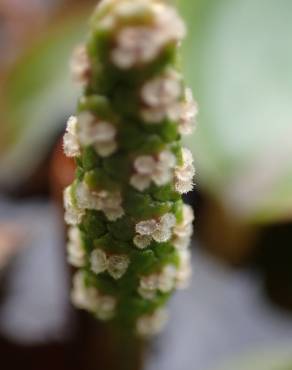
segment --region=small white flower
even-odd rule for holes
[[[78,132],[77,132],[80,143],[84,146],[93,145],[97,153],[102,157],[107,157],[115,152],[117,149],[116,137],[117,131],[114,125],[108,122],[101,121],[95,116],[92,113],[84,111],[78,115]]]
[[[166,265],[160,272],[154,273],[150,275],[140,277],[140,282],[138,292],[144,299],[153,300],[156,296],[158,290],[163,293],[167,293],[174,289],[176,281],[177,271],[174,265]]]
[[[192,154],[189,149],[183,148],[182,151],[182,155],[183,163],[181,166],[177,166],[175,169],[175,188],[179,193],[183,194],[188,192],[192,190],[193,188],[193,179],[195,174],[195,170],[193,164],[193,159]]]
[[[152,290],[142,289],[144,288],[139,287],[138,290],[139,295],[144,299],[146,300],[150,300],[150,301],[154,299],[155,299],[156,295],[156,291]]]
[[[140,286],[142,289],[154,291],[158,289],[158,278],[157,274],[150,274],[152,275],[143,276],[140,280]]]
[[[134,19],[138,16],[145,15],[148,19],[147,26],[127,26],[118,30],[116,40],[116,44],[111,54],[112,62],[121,69],[128,69],[138,65],[148,63],[153,61],[169,43],[179,41],[184,37],[185,33],[184,23],[178,15],[175,9],[165,4],[158,4],[141,0],[139,1],[129,1],[117,2],[115,7],[111,11],[117,18],[124,19]],[[112,29],[117,22],[117,20],[106,21],[106,25],[111,25],[106,29]],[[108,14],[101,22],[102,24],[108,18]]]
[[[156,296],[159,282],[158,278],[159,279],[157,274],[150,274],[152,275],[143,276],[141,277],[139,286],[138,291],[139,295],[143,298],[149,300],[153,300]]]
[[[105,321],[107,321],[113,318],[115,314],[115,311],[117,303],[116,298],[112,296],[107,296],[103,295],[105,296],[100,296],[99,302],[97,310],[97,316],[100,320]]]
[[[143,175],[136,173],[132,175],[130,181],[130,185],[131,185],[136,189],[142,192],[143,191],[147,189],[151,184],[151,177],[148,175]]]
[[[137,332],[140,336],[147,337],[157,334],[162,330],[166,323],[168,318],[167,312],[163,309],[158,309],[149,315],[145,315],[141,317],[137,320],[136,327]]]
[[[76,190],[76,198],[78,207],[85,209],[89,209],[103,211],[106,216],[110,221],[114,221],[123,216],[124,215],[124,211],[121,205],[122,201],[121,193],[115,192],[111,193],[103,190],[97,191],[90,190],[86,184],[82,182],[77,185]]]
[[[161,36],[162,42],[166,43],[172,41],[180,42],[186,35],[186,27],[184,22],[178,14],[175,8],[170,6],[166,6],[164,4],[158,3],[153,4],[153,9],[155,12],[155,16],[156,20],[157,28],[161,30]]]
[[[77,119],[75,116],[71,116],[68,120],[67,125],[66,132],[64,135],[63,140],[63,144],[64,152],[67,157],[75,157],[80,155],[80,147],[77,135]]]
[[[151,238],[157,242],[161,243],[167,241],[171,238],[172,234],[172,229],[175,225],[176,219],[174,215],[170,213],[167,213],[157,220],[153,219],[142,221],[136,224],[136,233],[139,234],[135,236],[134,241],[136,245],[138,239],[139,244],[139,238],[135,239],[138,236],[146,236],[150,239],[147,239],[147,247],[150,243]],[[143,238],[142,240],[142,246],[143,244]]]
[[[70,227],[68,231],[68,236],[69,238],[67,246],[68,260],[68,261],[72,266],[77,267],[83,267],[85,264],[85,253],[79,230],[77,227]]]
[[[120,192],[114,192],[112,193],[108,193],[108,194],[103,200],[103,205],[102,209],[106,216],[109,221],[115,221],[120,218],[124,215],[124,211],[122,207],[122,198]]]
[[[80,84],[80,85],[85,86],[89,83],[89,81],[91,74],[91,65],[85,45],[78,45],[80,46],[76,47],[73,53],[70,65],[73,81]]]
[[[170,213],[166,213],[168,214],[163,215],[160,220],[159,220],[157,229],[152,233],[152,236],[155,241],[160,242],[164,242],[168,241],[171,237],[172,233],[172,229],[176,223],[176,219],[174,215]]]
[[[149,27],[137,26],[128,26],[119,32],[116,40],[117,46],[113,50],[111,54],[111,58],[113,63],[118,67],[122,69],[128,69],[141,64],[147,63],[151,61],[157,56],[160,51],[160,43],[156,31]]]
[[[140,249],[144,249],[148,247],[151,243],[152,242],[152,238],[151,236],[143,235],[136,235],[133,241],[136,247]]]
[[[158,288],[161,292],[166,293],[167,293],[174,289],[177,272],[176,268],[172,265],[165,265],[163,269],[159,275],[158,280]]]
[[[173,170],[176,163],[176,159],[174,154],[167,150],[163,150],[165,151],[160,152],[156,158],[149,156],[143,156],[137,157],[134,163],[134,169],[136,172],[131,176],[130,183],[133,187],[140,191],[146,190],[150,185],[152,181],[158,186],[162,186],[166,184],[172,180],[173,176]]]
[[[141,111],[143,119],[148,123],[160,123],[163,119],[168,118],[175,120],[179,118],[180,111],[179,108],[179,100],[182,94],[182,83],[181,76],[177,72],[170,70],[164,75],[155,78],[145,83],[141,90],[141,98],[144,105]]]
[[[113,278],[117,280],[121,278],[126,272],[130,263],[130,258],[126,255],[111,255],[108,259],[108,272]]]
[[[94,273],[99,274],[106,271],[108,266],[108,263],[106,253],[101,249],[96,249],[91,253],[90,257],[91,269]]]
[[[84,276],[84,272],[79,271],[74,275],[73,282],[73,286],[71,294],[71,300],[75,307],[89,311],[94,312],[97,310],[99,302],[99,295],[97,289],[90,287],[85,287]]]
[[[76,186],[75,191],[76,201],[79,208],[84,209],[98,210],[102,210],[103,205],[102,200],[98,195],[98,193],[90,190],[88,186],[83,182],[81,182]]]
[[[158,224],[156,220],[152,219],[150,220],[142,221],[137,224],[136,227],[136,232],[141,235],[151,236],[157,229],[158,228]]]
[[[64,190],[63,200],[64,198],[65,217],[65,221],[68,225],[72,225],[73,226],[78,225],[81,221],[85,213],[85,210],[81,207],[75,205],[73,200],[72,193],[72,187],[70,186]]]
[[[198,106],[193,97],[192,90],[188,88],[185,91],[185,99],[181,104],[180,110],[179,125],[179,132],[183,135],[190,135],[194,130],[196,126],[196,119],[199,112]]]
[[[180,253],[180,261],[179,266],[176,277],[176,288],[181,289],[185,289],[189,286],[192,274],[191,259],[191,255],[189,250],[182,250],[178,253]]]
[[[175,74],[175,79],[172,75],[170,76],[156,77],[150,81],[146,82],[142,88],[141,94],[143,101],[147,106],[151,107],[155,107],[168,106],[174,102],[180,97],[182,89],[180,78],[179,80]]]
[[[134,167],[137,172],[142,175],[151,175],[155,169],[156,167],[156,163],[155,159],[151,156],[147,155],[149,156],[143,156],[137,157],[134,163]]]
[[[182,221],[174,226],[173,231],[173,237],[172,242],[175,248],[179,250],[185,249],[189,246],[193,232],[193,228],[192,223],[194,219],[194,214],[192,209],[193,208],[188,205],[184,205],[183,208],[183,217]]]

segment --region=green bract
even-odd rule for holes
[[[72,296],[73,303],[78,307],[90,311],[100,320],[110,321],[145,336],[157,333],[165,321],[164,305],[174,290],[185,286],[190,276],[190,255],[187,248],[192,234],[193,213],[190,207],[182,203],[181,195],[192,189],[194,172],[193,161],[190,151],[181,147],[180,135],[191,133],[197,112],[197,108],[190,90],[185,88],[183,79],[176,67],[178,46],[185,34],[184,24],[173,7],[162,1],[126,0],[103,0],[95,10],[86,44],[77,48],[72,61],[73,78],[83,86],[83,95],[80,99],[76,116],[69,119],[64,140],[65,154],[76,159],[77,168],[75,182],[64,191],[65,219],[69,226],[68,259],[71,264],[79,269],[74,278]]]

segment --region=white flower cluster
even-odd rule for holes
[[[176,164],[176,158],[174,154],[167,150],[163,150],[165,151],[160,152],[157,156],[145,155],[137,157],[134,162],[134,168],[135,172],[132,176],[130,180],[130,184],[139,191],[143,191],[149,187],[152,181],[158,186],[164,185],[171,181],[173,177],[173,170]]]
[[[103,190],[98,191],[94,191],[90,190],[88,186],[84,182],[80,182],[74,189],[75,197],[73,197],[73,190],[72,185],[66,188],[64,192],[65,220],[67,224],[72,225],[78,225],[81,221],[86,209],[92,210],[96,210],[104,212],[108,220],[112,221],[116,220],[124,215],[124,211],[121,205],[122,201],[121,193],[117,192],[110,192]]]
[[[133,67],[149,63],[155,60],[167,45],[179,42],[185,37],[186,31],[185,25],[175,9],[169,5],[161,3],[155,1],[139,0],[134,1],[130,0],[121,0],[119,1],[110,1],[102,2],[100,7],[97,8],[98,11],[104,11],[105,17],[99,22],[99,27],[109,31],[113,31],[117,30],[115,40],[115,46],[111,53],[111,61],[118,67],[122,69],[129,69]],[[122,25],[128,23],[122,21],[144,17],[148,20],[141,25]],[[110,14],[106,14],[105,8],[108,7]]]
[[[145,299],[151,300],[155,298],[158,291],[165,293],[172,291],[175,287],[177,271],[176,267],[173,265],[166,265],[160,272],[151,274],[151,275],[144,276],[140,278],[140,284],[138,289],[138,293]]]
[[[109,256],[101,249],[95,249],[91,254],[90,258],[91,268],[94,273],[98,274],[106,271],[116,280],[120,279],[126,272],[130,263],[130,259],[127,255],[115,254]]]
[[[137,234],[134,238],[134,243],[139,249],[143,249],[149,246],[153,240],[160,243],[168,241],[172,235],[172,229],[176,223],[176,217],[171,213],[167,213],[157,220],[153,219],[141,221],[137,223],[135,229]]]
[[[70,227],[68,231],[68,240],[67,247],[68,261],[72,266],[77,267],[83,267],[85,264],[85,252],[81,238],[79,229],[76,227]]]
[[[145,337],[150,337],[150,336],[158,334],[164,327],[168,319],[168,315],[165,309],[158,309],[149,315],[145,315],[141,317],[137,320],[136,327],[136,328],[138,335]]]
[[[75,307],[89,311],[95,314],[99,319],[104,321],[112,319],[114,317],[117,303],[116,298],[112,296],[106,295],[101,294],[97,289],[92,286],[85,286],[85,279],[83,271],[78,271],[75,275],[73,279],[73,288],[71,294],[71,300]]]
[[[141,98],[143,107],[141,109],[141,115],[146,123],[156,124],[161,122],[167,118],[174,121],[178,121],[178,129],[180,134],[184,135],[188,135],[192,133],[196,124],[196,118],[198,114],[198,107],[196,102],[194,101],[191,89],[187,88],[183,89],[181,76],[173,70],[169,70],[164,74],[149,81],[144,84],[141,89]]]
[[[81,154],[81,147],[92,145],[100,157],[107,157],[113,154],[117,149],[116,135],[117,131],[114,125],[108,122],[100,120],[90,112],[82,112],[76,117],[70,117],[67,124],[66,134],[64,136],[64,152],[69,157],[75,157]]]
[[[194,219],[194,215],[191,206],[187,205],[183,205],[182,220],[174,225],[173,224],[174,220],[169,220],[165,219],[162,224],[166,222],[168,226],[172,225],[172,230],[168,229],[170,234],[172,232],[172,243],[178,251],[179,257],[179,264],[178,268],[172,265],[166,265],[160,272],[141,277],[138,291],[141,296],[146,299],[154,299],[158,291],[165,293],[169,292],[175,288],[181,289],[187,287],[189,281],[191,276],[191,255],[188,249],[193,231],[192,223]],[[140,248],[144,248],[148,246],[147,242],[151,243],[151,236],[149,242],[148,235],[155,228],[154,220],[142,222],[138,229],[143,234],[135,237],[134,242]]]
[[[180,74],[173,70],[171,70],[160,76],[155,77],[144,84],[141,89],[141,95],[142,105],[141,114],[146,123],[158,123],[167,118],[174,120],[178,120],[180,116],[180,100],[183,93],[182,79]]]
[[[192,154],[190,150],[186,148],[182,148],[182,165],[176,167],[175,170],[175,190],[181,194],[184,194],[189,192],[192,191],[194,185],[193,180],[195,174],[195,170],[193,164],[193,158]]]
[[[183,209],[182,221],[181,222],[176,224],[173,229],[173,234],[172,243],[175,247],[175,248],[179,250],[183,250],[187,248],[189,246],[190,242],[193,232],[193,228],[192,224],[194,220],[194,214],[191,206],[184,204]]]
[[[75,49],[72,56],[70,64],[71,72],[74,83],[75,82],[81,85],[82,86],[86,86],[89,82],[89,80],[91,76],[91,65],[87,51],[85,45],[80,45],[75,48]]]

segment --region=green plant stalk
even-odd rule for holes
[[[78,270],[73,280],[72,302],[78,307],[89,311],[98,319],[110,322],[123,330],[146,337],[157,333],[162,327],[166,318],[164,307],[175,289],[185,287],[190,276],[190,256],[188,248],[192,232],[193,215],[190,207],[183,204],[182,195],[192,189],[194,172],[192,156],[189,151],[181,146],[181,135],[191,133],[197,113],[197,107],[178,70],[178,52],[180,43],[186,34],[184,24],[174,8],[165,1],[149,0],[104,0],[97,6],[91,20],[89,33],[85,45],[77,47],[72,62],[73,78],[83,85],[83,93],[79,101],[76,116],[69,119],[64,141],[64,149],[67,156],[75,158],[77,166],[75,180],[64,192],[65,220],[69,226],[68,259]]]

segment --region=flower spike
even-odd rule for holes
[[[83,89],[76,115],[69,119],[64,137],[64,151],[67,156],[75,158],[77,168],[75,180],[64,192],[65,220],[69,226],[68,260],[77,270],[73,280],[72,301],[76,307],[87,310],[100,320],[116,323],[139,335],[147,337],[158,332],[166,321],[165,304],[175,289],[186,287],[191,273],[189,245],[192,234],[193,213],[191,207],[183,204],[182,194],[192,190],[194,171],[192,153],[181,146],[181,135],[190,134],[194,128],[198,109],[190,89],[185,87],[183,77],[177,68],[176,59],[180,44],[186,33],[185,25],[175,8],[162,0],[101,0],[92,17],[89,35],[86,43],[75,50],[71,64],[73,78]]]

